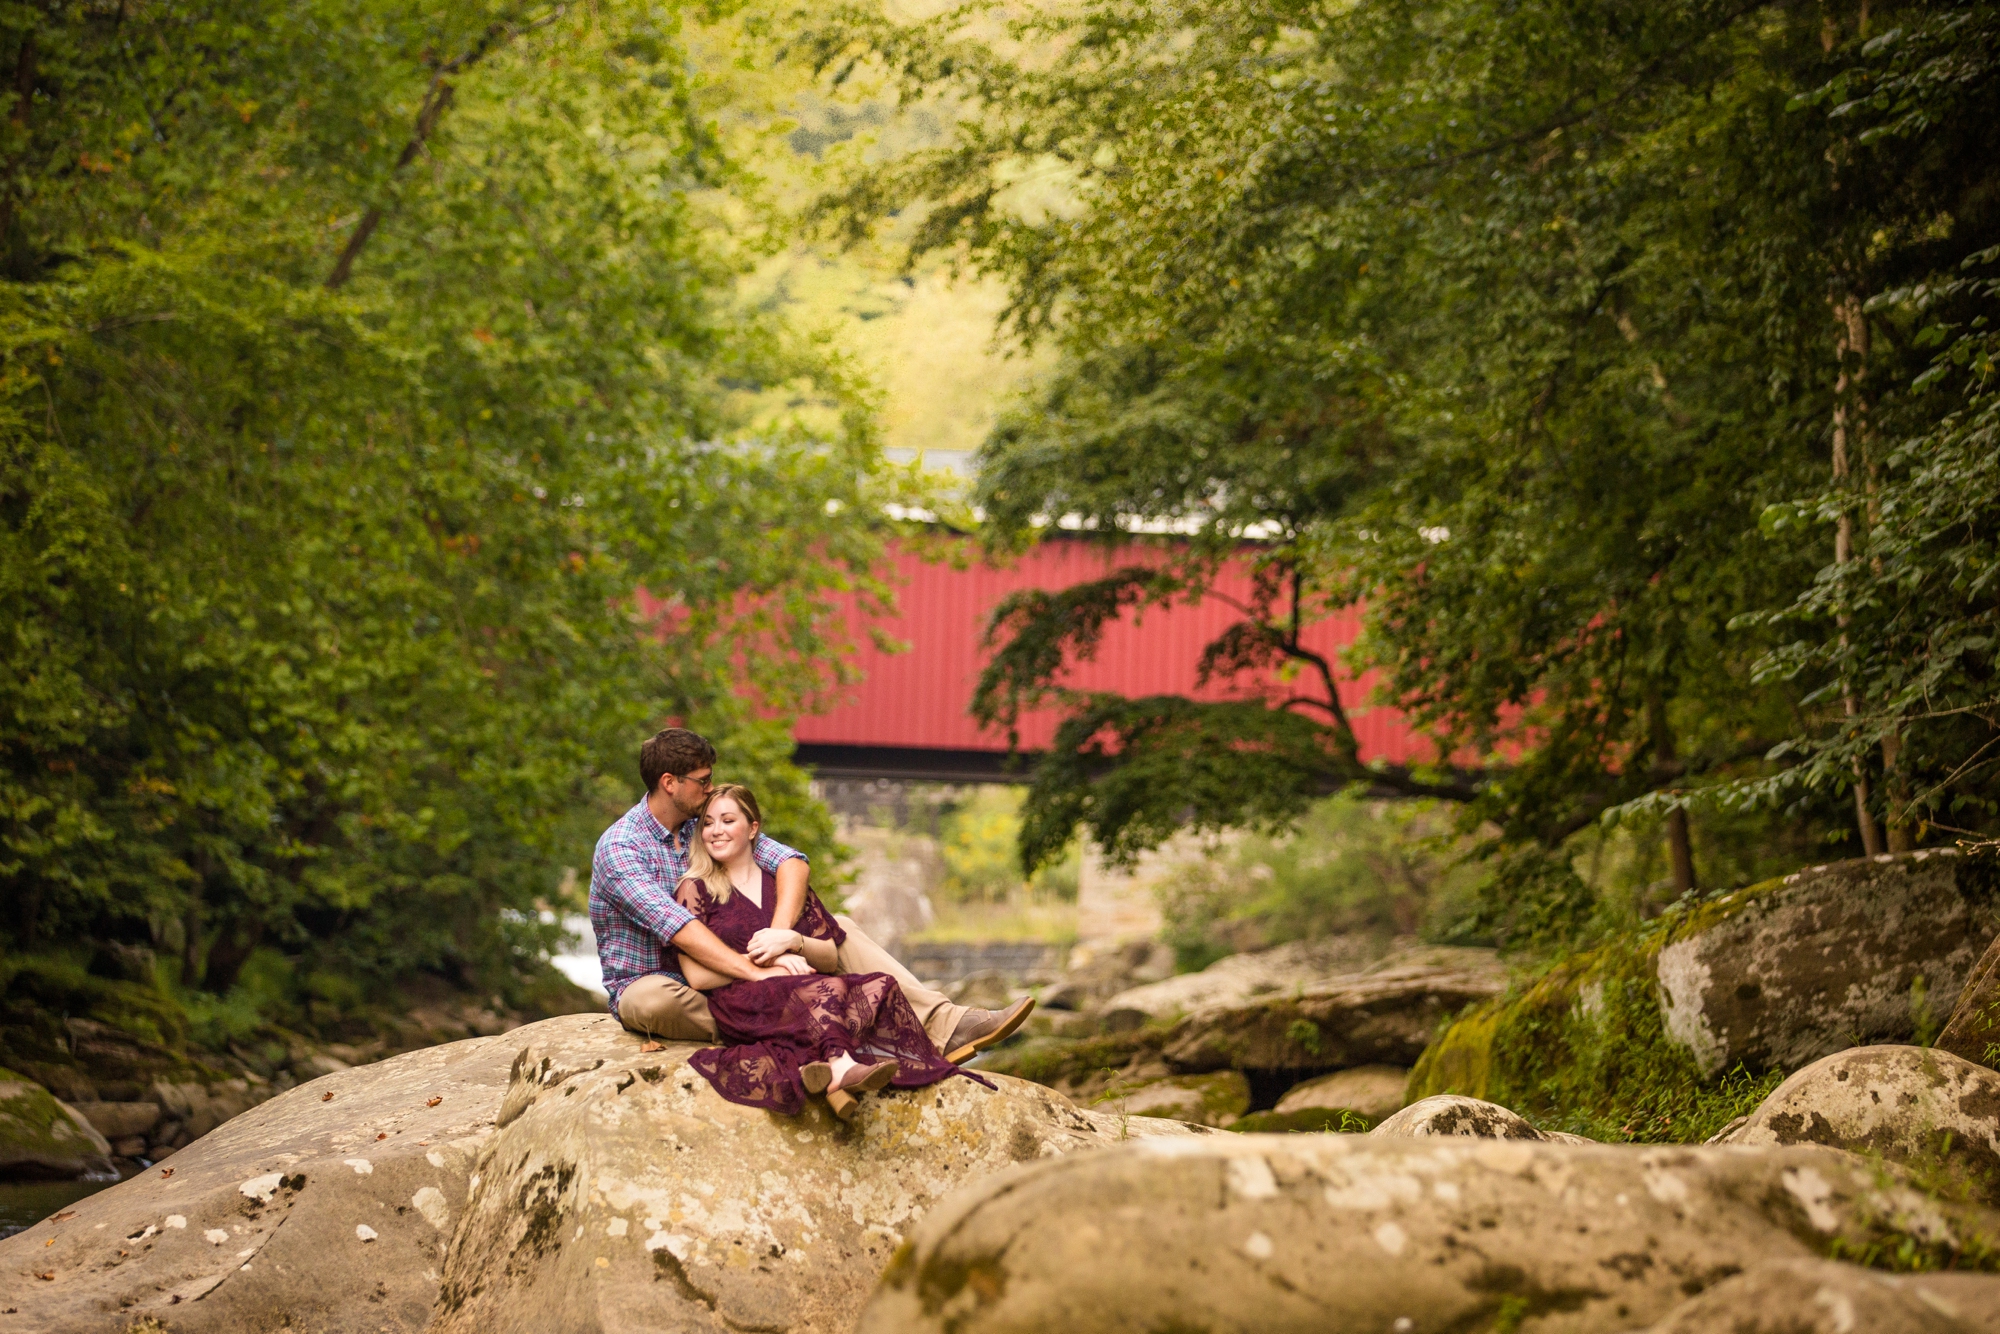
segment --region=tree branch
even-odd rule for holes
[[[557,5],[539,19],[517,26],[500,20],[490,24],[468,50],[441,64],[433,64],[433,77],[418,111],[412,135],[391,170],[392,179],[417,158],[455,93],[448,77],[475,64],[501,44],[555,22],[567,12],[567,3]],[[384,211],[381,205],[370,205],[355,227],[324,284],[328,290],[338,290],[350,279],[354,264],[383,219]]]

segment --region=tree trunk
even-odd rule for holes
[[[1684,809],[1675,809],[1667,815],[1665,833],[1674,889],[1680,896],[1692,892],[1697,888],[1688,816]],[[1664,695],[1654,690],[1647,697],[1647,713],[1654,767],[1658,776],[1667,777],[1676,773],[1678,759],[1675,739],[1668,720]]]
[[[1835,349],[1840,369],[1835,388],[1832,445],[1832,474],[1837,488],[1850,477],[1850,445],[1859,450],[1866,404],[1859,394],[1868,348],[1866,322],[1858,299],[1849,293],[1833,301],[1835,317],[1840,329]],[[1869,808],[1870,790],[1865,770],[1857,758],[1854,767],[1854,799],[1857,824],[1865,854],[1872,857],[1885,851],[1881,832]],[[1854,521],[1851,509],[1843,506],[1837,522],[1835,541],[1835,564],[1845,565],[1853,560]],[[1851,688],[1843,693],[1843,714],[1852,721],[1860,716],[1860,701]],[[1843,612],[1836,618],[1844,645],[1850,618]]]

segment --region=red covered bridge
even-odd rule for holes
[[[1059,538],[1043,542],[1012,564],[955,569],[903,549],[894,556],[900,590],[898,614],[872,623],[892,638],[911,645],[907,653],[883,654],[858,633],[862,682],[829,712],[801,719],[795,730],[798,759],[830,777],[990,781],[1008,776],[1006,735],[1000,730],[982,730],[970,713],[970,701],[987,655],[980,646],[990,613],[1005,595],[1025,588],[1058,589],[1103,576],[1119,566],[1143,562],[1144,554]],[[1226,578],[1203,604],[1131,613],[1107,631],[1095,659],[1072,668],[1064,685],[1136,696],[1172,693],[1217,699],[1283,691],[1273,675],[1245,675],[1196,690],[1196,667],[1202,648],[1242,615],[1229,601],[1248,601],[1250,585],[1247,568]],[[1351,712],[1364,759],[1411,760],[1433,754],[1428,742],[1414,735],[1396,709],[1364,705],[1372,679],[1343,683],[1342,702]],[[1330,655],[1353,640],[1359,628],[1359,615],[1350,611],[1311,628],[1307,645]],[[1023,717],[1021,748],[1036,751],[1050,744],[1058,716],[1046,710]],[[859,632],[870,622],[849,604]]]

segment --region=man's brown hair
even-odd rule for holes
[[[678,778],[715,763],[716,753],[711,743],[700,735],[687,729],[674,727],[662,730],[645,742],[640,750],[640,773],[648,795],[654,791],[663,775],[672,774]]]

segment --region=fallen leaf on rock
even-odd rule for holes
[[[327,1092],[322,1095],[321,1102],[331,1101],[335,1095],[331,1092]]]
[[[49,1272],[39,1272],[34,1276],[41,1281],[53,1281],[55,1276],[52,1270]]]
[[[433,1096],[427,1100],[426,1107],[435,1107],[441,1104],[442,1100],[441,1096]]]
[[[383,1132],[377,1134],[377,1141],[386,1140],[388,1136],[387,1132]]]
[[[649,1040],[643,1044],[640,1050],[644,1053],[658,1052],[664,1050],[664,1044],[654,1041]]]
[[[62,1221],[76,1216],[76,1210],[64,1210],[53,1215],[50,1221]]]
[[[52,1247],[54,1243],[55,1238],[50,1238],[44,1241],[45,1247]]]
[[[161,1169],[161,1174],[163,1178],[169,1178],[173,1176],[175,1170],[172,1166]]]

